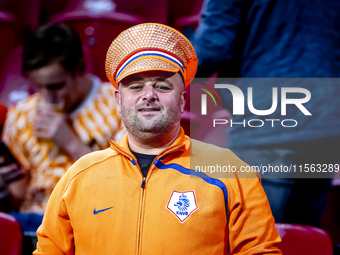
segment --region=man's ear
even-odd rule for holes
[[[188,93],[188,92],[184,90],[181,95],[180,101],[181,107],[181,112],[183,115],[184,111],[185,106]]]
[[[116,102],[117,102],[119,108],[119,112],[121,115],[121,95],[119,90],[115,90],[115,94],[114,94]]]

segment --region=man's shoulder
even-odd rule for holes
[[[222,148],[212,144],[208,144],[191,138],[190,164],[191,168],[201,172],[208,173],[210,177],[219,179],[223,179],[248,178],[259,178],[258,174],[253,171],[243,171],[245,168],[246,170],[250,169],[248,165],[243,161],[234,153],[230,150],[226,148]]]
[[[84,172],[93,170],[101,166],[102,163],[108,160],[112,160],[113,159],[119,155],[116,151],[111,148],[107,148],[107,149],[97,151],[87,154],[83,156],[75,162],[67,172],[69,174],[69,178],[72,179],[78,175],[83,173]]]
[[[204,142],[193,139],[191,139],[191,156],[208,158],[210,156],[214,156],[214,158],[216,158],[223,157],[225,161],[227,159],[240,160],[232,151],[226,148],[222,148],[217,146],[213,144],[209,144]]]
[[[99,173],[107,170],[112,169],[112,163],[121,155],[111,148],[106,149],[92,152],[83,156],[74,163],[66,172],[61,178],[54,189],[52,195],[53,197],[53,193],[59,194],[59,196],[63,196],[68,191],[72,193],[74,189],[76,189],[85,183],[84,180],[95,180]]]

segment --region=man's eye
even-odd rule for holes
[[[142,88],[142,86],[140,85],[133,85],[135,86],[131,86],[130,89],[136,91],[143,89]]]
[[[169,86],[165,85],[157,85],[156,88],[157,89],[160,91],[162,91],[166,92],[171,90],[171,88]]]

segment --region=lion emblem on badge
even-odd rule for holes
[[[184,223],[190,216],[190,215],[198,209],[196,197],[194,190],[185,191],[180,192],[180,191],[173,190],[168,201],[166,208],[182,223]]]
[[[186,211],[189,206],[190,206],[190,202],[186,195],[185,194],[181,194],[183,195],[179,196],[179,201],[173,206],[177,206],[180,211]]]

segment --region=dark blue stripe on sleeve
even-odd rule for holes
[[[183,166],[176,164],[170,164],[166,165],[161,162],[160,160],[156,159],[154,163],[155,166],[160,169],[167,169],[171,168],[176,170],[182,173],[187,175],[191,175],[196,176],[202,179],[208,183],[214,185],[218,187],[223,191],[226,203],[227,205],[228,201],[228,196],[227,189],[224,183],[221,181],[220,180],[208,177],[206,174],[189,169],[183,167]]]

